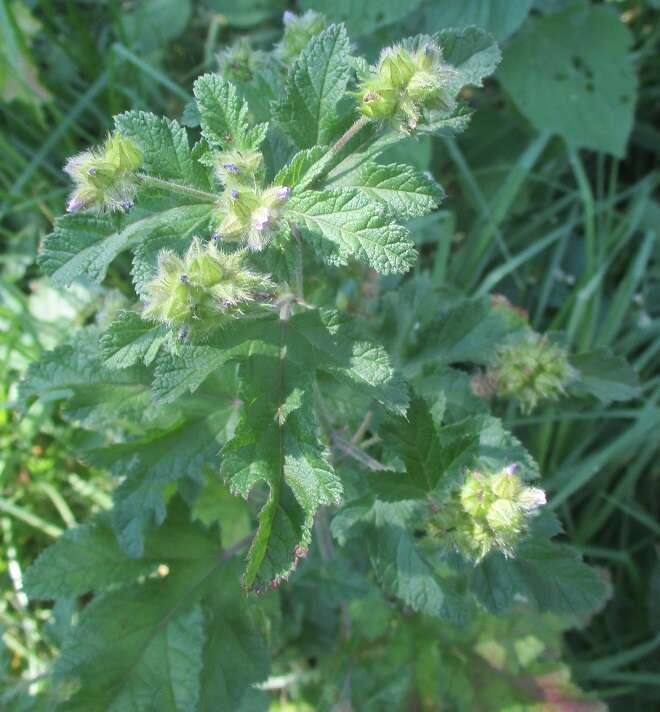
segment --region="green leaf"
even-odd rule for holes
[[[126,137],[135,143],[143,153],[144,170],[162,179],[179,181],[202,188],[209,188],[209,182],[201,165],[192,158],[186,129],[175,121],[142,111],[130,111],[114,117],[116,128]]]
[[[487,411],[488,407],[486,400],[475,395],[472,390],[470,376],[467,372],[447,366],[440,366],[429,374],[415,381],[415,390],[422,396],[433,402],[434,411],[447,412],[456,417],[462,417]]]
[[[98,329],[92,327],[77,332],[71,341],[43,354],[40,360],[31,365],[19,387],[18,406],[24,409],[35,399],[45,402],[67,399],[64,411],[65,416],[72,421],[81,423],[91,428],[107,426],[109,420],[116,425],[125,418],[141,420],[151,400],[144,369],[134,368],[117,371],[104,367],[100,350]]]
[[[472,26],[476,26],[491,34],[499,41],[506,39],[516,31],[525,20],[533,4],[533,0],[490,0],[486,2],[479,0],[464,0],[460,3],[452,2],[442,2],[426,3],[423,12],[423,25],[426,32],[433,32],[441,28],[466,28]]]
[[[143,363],[148,366],[152,363],[167,336],[166,330],[162,325],[154,326],[151,322],[144,320],[138,313],[125,311],[120,313],[116,321],[112,323],[100,340],[105,366],[114,369],[123,369],[139,363]]]
[[[190,512],[179,499],[169,511],[167,525],[148,536],[143,562],[133,562],[124,556],[124,566],[129,570],[141,564],[159,568],[159,576],[97,596],[84,608],[79,622],[67,636],[62,653],[55,666],[55,679],[67,689],[78,689],[62,707],[80,712],[91,712],[101,709],[137,712],[158,705],[158,709],[186,712],[193,709],[210,709],[211,695],[218,694],[217,703],[227,700],[232,704],[221,709],[234,709],[251,690],[251,684],[264,678],[268,672],[263,641],[256,631],[254,618],[242,599],[237,576],[237,561],[229,559],[229,552],[221,550],[215,534],[211,535],[198,525],[190,523]],[[68,550],[75,558],[80,570],[74,588],[87,588],[91,579],[106,585],[109,577],[94,571],[82,572],[86,561],[90,565],[97,561],[98,554],[93,547],[101,541],[86,529],[80,531],[90,546],[71,547],[71,534],[66,545],[55,544],[57,563],[64,572],[72,568],[62,561]],[[127,578],[119,568],[122,554],[116,547],[110,554],[104,537],[103,546],[120,584]],[[56,587],[57,570],[47,573],[45,560],[38,571],[48,587]],[[167,564],[166,572],[161,571],[159,564]]]
[[[377,28],[390,24],[402,18],[419,5],[422,0],[408,0],[404,2],[397,0],[364,0],[358,3],[347,0],[303,0],[300,5],[304,9],[311,9],[324,14],[329,18],[346,24],[350,33],[356,36],[367,35]]]
[[[53,599],[66,596],[78,596],[93,591],[103,590],[115,584],[134,582],[140,576],[151,572],[160,561],[127,559],[126,555],[120,548],[109,522],[109,517],[104,515],[82,526],[69,529],[51,546],[43,551],[25,574],[24,589],[30,598]]]
[[[488,364],[494,353],[494,348],[510,331],[505,319],[492,309],[488,297],[474,300],[466,300],[452,306],[435,320],[426,330],[428,334],[420,345],[419,353],[406,364],[404,373],[410,377],[417,375],[425,364],[444,365],[467,361],[479,364]]]
[[[466,622],[469,610],[465,597],[456,591],[451,582],[439,575],[417,547],[413,534],[401,527],[386,525],[377,527],[368,540],[370,554],[378,579],[386,592],[397,597],[416,612],[442,619],[460,626]]]
[[[257,148],[265,138],[268,124],[259,124],[250,128],[248,121],[249,109],[246,102],[240,99],[234,85],[217,74],[204,74],[195,81],[194,93],[201,118],[202,134],[212,147],[224,150],[233,148],[242,149]]]
[[[204,603],[205,625],[205,643],[199,708],[201,712],[216,712],[220,710],[243,710],[242,704],[257,692],[250,687],[253,682],[266,679],[269,668],[269,655],[263,639],[256,631],[251,613],[239,586],[226,586],[215,587]],[[262,709],[262,705],[254,708],[247,705],[245,711]]]
[[[308,170],[318,163],[328,150],[327,147],[315,146],[315,147],[300,151],[294,155],[290,162],[277,173],[273,181],[274,185],[288,186],[295,192],[297,186],[306,174]]]
[[[428,214],[437,208],[444,196],[442,189],[433,179],[416,171],[410,166],[403,164],[378,165],[372,163],[364,167],[355,179],[350,181],[349,186],[357,188],[373,200],[386,206],[393,216],[399,219],[410,219]]]
[[[601,604],[606,592],[605,583],[595,570],[583,563],[571,547],[533,538],[518,547],[515,559],[507,559],[500,553],[491,554],[474,569],[472,580],[473,591],[479,600],[493,613],[501,613],[523,600],[535,610],[560,614],[585,614],[595,609]]]
[[[579,380],[569,385],[571,392],[579,394],[591,394],[606,404],[616,401],[622,401],[637,398],[641,395],[637,374],[624,358],[613,354],[609,349],[603,348],[588,353],[572,355],[569,360],[571,365],[578,371]]]
[[[417,253],[406,229],[392,221],[386,209],[353,188],[333,191],[307,191],[291,197],[286,206],[286,216],[310,234],[329,263],[339,265],[346,264],[351,257],[384,274],[407,272],[415,262]]]
[[[105,468],[124,480],[115,491],[112,515],[113,528],[124,551],[131,557],[141,557],[144,550],[144,531],[151,526],[161,526],[166,516],[165,495],[165,485],[186,478],[199,478],[203,467],[215,461],[223,441],[225,427],[231,412],[231,403],[227,402],[224,407],[209,413],[190,414],[184,422],[166,430],[151,430],[139,439],[85,451],[84,456],[87,461],[96,466]]]
[[[476,27],[468,27],[461,30],[444,30],[437,34],[438,40],[442,48],[444,60],[455,68],[456,72],[449,79],[449,87],[457,94],[464,86],[482,86],[483,80],[494,72],[501,59],[501,53],[497,44],[489,34]]]
[[[349,366],[337,366],[329,369],[332,374],[349,383],[353,389],[366,395],[381,403],[389,410],[402,416],[405,412],[409,401],[407,385],[401,374],[392,367],[387,353],[384,347],[369,342],[360,341],[352,343],[350,361]]]
[[[129,558],[119,545],[111,525],[110,513],[103,513],[84,525],[69,529],[52,545],[42,552],[26,573],[24,581],[25,592],[32,598],[49,599],[80,595],[94,591],[98,592],[122,584],[134,583],[140,577],[154,572],[160,564],[179,565],[188,564],[205,555],[212,556],[218,547],[210,546],[208,538],[200,527],[188,525],[188,511],[178,499],[176,508],[171,506],[168,521],[159,529],[152,530],[146,538],[144,555],[139,559]]]
[[[345,28],[341,25],[332,25],[310,41],[290,69],[282,98],[273,107],[273,113],[280,125],[299,148],[308,148],[331,141],[336,132],[337,104],[344,95],[351,71],[349,64],[350,44]]]
[[[219,329],[207,338],[203,344],[184,343],[179,345],[175,352],[163,353],[157,360],[153,383],[153,392],[158,402],[162,404],[173,402],[185,394],[195,392],[210,374],[228,362],[266,348],[266,344],[271,344],[273,352],[276,348],[274,324],[276,318],[270,314],[267,318],[246,319],[238,319]]]
[[[119,254],[138,243],[153,231],[163,227],[168,227],[180,235],[209,221],[212,208],[210,204],[178,206],[139,218],[118,229],[116,220],[85,214],[67,215],[56,219],[53,233],[46,237],[39,258],[39,264],[55,286],[67,286],[79,276],[84,276],[96,283],[101,283],[105,277],[108,266]]]
[[[222,470],[233,492],[247,498],[256,484],[262,481],[268,485],[268,497],[259,514],[259,526],[250,548],[244,582],[245,588],[259,590],[277,585],[290,574],[310,543],[313,520],[319,506],[338,502],[342,492],[341,484],[328,461],[328,454],[318,436],[311,389],[314,364],[320,365],[327,361],[318,341],[319,332],[308,334],[302,330],[296,332],[287,320],[277,323],[279,348],[277,354],[254,356],[243,367],[244,390],[242,394],[245,406],[234,436],[224,447],[222,453]]]
[[[498,74],[499,79],[519,109],[538,130],[560,135],[572,147],[608,152],[623,158],[633,121],[637,82],[631,53],[632,36],[628,28],[610,8],[577,5],[559,13],[552,14],[530,21],[511,43]]]
[[[496,471],[514,463],[518,464],[524,477],[533,478],[538,476],[537,465],[518,440],[504,429],[498,419],[484,415],[472,417],[440,427],[436,426],[427,403],[420,398],[413,398],[406,418],[391,418],[382,426],[382,435],[389,448],[404,460],[406,474],[386,472],[373,475],[369,480],[379,499],[386,501],[415,500],[425,500],[429,494],[445,485],[454,483],[466,468],[481,468],[491,471]]]
[[[140,587],[136,586],[100,596],[87,606],[81,620],[68,640],[55,667],[56,678],[69,677],[81,680],[81,688],[66,704],[66,710],[72,712],[93,712],[99,709],[138,712],[149,707],[165,712],[186,712],[195,708],[198,698],[202,663],[201,652],[204,638],[202,614],[199,606],[181,607],[180,592],[175,586],[159,586],[157,581]]]

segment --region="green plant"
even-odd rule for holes
[[[134,286],[143,303],[122,313],[108,328],[85,327],[30,368],[20,401],[63,400],[63,415],[91,433],[80,445],[83,459],[120,477],[112,511],[65,535],[39,558],[26,577],[26,591],[35,598],[93,597],[67,631],[49,692],[67,709],[141,709],[154,704],[166,709],[240,709],[264,704],[268,668],[268,647],[275,673],[295,670],[301,698],[320,708],[345,703],[364,709],[419,704],[435,708],[434,667],[470,673],[451,641],[453,625],[510,611],[521,603],[530,619],[547,613],[560,617],[554,628],[576,625],[603,602],[607,587],[568,545],[551,541],[561,530],[538,490],[525,484],[539,475],[535,461],[471,391],[469,376],[526,335],[528,327],[482,297],[472,298],[455,291],[428,314],[418,310],[386,350],[378,341],[379,324],[429,283],[421,271],[389,292],[377,272],[394,281],[416,264],[416,249],[401,221],[428,215],[443,196],[435,182],[406,164],[377,162],[384,150],[412,137],[460,131],[469,117],[456,101],[462,86],[481,84],[500,58],[492,39],[475,29],[416,39],[384,54],[374,68],[352,55],[345,29],[332,24],[308,44],[280,77],[269,125],[249,113],[250,88],[207,73],[194,84],[201,139],[190,149],[187,132],[178,123],[138,111],[119,115],[111,142],[129,145],[130,163],[112,160],[91,200],[73,201],[74,214],[59,218],[41,253],[41,265],[57,285],[82,277],[101,283],[113,258],[131,249]],[[572,360],[570,382],[559,384],[575,397],[625,398],[636,394],[634,378],[620,361],[617,379],[592,378],[612,356],[598,352]],[[370,315],[339,296],[347,274],[379,291]],[[542,700],[543,686],[511,685],[498,693],[520,705]],[[406,348],[418,317],[423,344],[413,357]],[[526,664],[478,653],[494,669]],[[527,383],[502,393],[529,402]],[[450,382],[457,397],[452,404],[437,398]],[[85,158],[81,182],[99,175]],[[474,657],[475,641],[465,635],[459,642]],[[526,660],[529,666],[546,650],[542,642]],[[470,520],[452,547],[450,531]],[[554,394],[555,388],[534,390],[535,399]],[[321,673],[299,667],[312,657]],[[241,574],[236,560],[247,550]],[[258,82],[258,67],[246,81]]]

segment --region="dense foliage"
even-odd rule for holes
[[[39,265],[53,287],[100,290],[111,276],[121,292],[104,300],[94,320],[80,319],[29,367],[15,397],[22,414],[52,412],[85,476],[107,471],[116,478],[111,507],[100,488],[87,522],[68,528],[22,575],[21,596],[54,603],[51,639],[60,652],[30,694],[18,687],[8,691],[7,703],[71,710],[212,710],[301,709],[562,709],[565,704],[600,710],[604,704],[578,687],[559,654],[565,631],[580,630],[607,605],[612,587],[607,571],[587,565],[562,531],[562,504],[601,467],[600,460],[558,471],[547,447],[571,439],[571,430],[534,415],[544,408],[587,414],[643,395],[635,371],[609,345],[614,338],[585,336],[585,301],[603,278],[592,210],[586,217],[582,287],[565,312],[543,271],[533,299],[537,307],[559,302],[552,324],[513,304],[518,269],[556,242],[556,270],[567,243],[562,229],[509,253],[499,226],[531,168],[557,132],[567,144],[580,191],[589,191],[577,146],[623,153],[631,123],[635,78],[621,21],[605,8],[572,7],[531,20],[514,39],[498,74],[519,109],[540,131],[488,207],[453,137],[479,119],[480,88],[502,60],[494,36],[456,16],[435,21],[459,27],[388,43],[367,62],[350,41],[348,32],[369,16],[332,23],[316,12],[284,13],[284,36],[268,51],[241,39],[218,56],[219,71],[198,76],[180,121],[135,109],[117,114],[105,139],[69,158],[64,168],[72,184],[65,209],[40,249]],[[585,136],[581,131],[582,103],[561,101],[562,83],[540,101],[527,84],[525,47],[541,32],[558,61],[571,37],[563,28],[581,24],[580,34],[611,33],[611,54],[622,56],[613,70],[594,61],[588,44],[574,72],[587,76],[592,110],[617,92],[619,113]],[[433,136],[443,138],[460,173],[448,199],[420,158]],[[464,200],[463,191],[477,203],[479,216],[467,238],[451,244],[444,206]],[[490,31],[504,40],[523,21],[526,11],[492,15]],[[441,9],[423,5],[406,20],[415,30]],[[625,282],[609,309],[617,310],[636,287]],[[635,436],[643,441],[657,417],[655,409]],[[492,289],[512,279],[506,298]],[[499,248],[507,261],[487,267]]]

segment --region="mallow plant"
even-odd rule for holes
[[[272,52],[254,51],[244,40],[220,56],[220,72],[200,75],[182,123],[141,111],[119,114],[106,141],[66,163],[73,184],[66,211],[43,244],[39,263],[57,286],[80,280],[101,284],[116,257],[115,279],[131,270],[121,310],[115,304],[30,368],[18,399],[26,410],[36,401],[61,400],[61,415],[75,426],[80,459],[117,477],[112,509],[67,532],[38,558],[24,578],[31,599],[52,599],[59,651],[45,691],[62,710],[238,711],[291,703],[287,709],[505,709],[497,704],[560,704],[582,696],[556,655],[562,630],[585,622],[606,600],[607,581],[566,544],[534,461],[498,416],[507,407],[530,411],[543,401],[565,398],[624,398],[635,394],[632,376],[611,394],[600,376],[610,363],[625,371],[626,365],[607,353],[569,355],[556,334],[535,334],[523,313],[501,297],[473,299],[448,286],[430,300],[425,263],[406,224],[437,209],[444,192],[431,176],[387,157],[395,144],[464,130],[470,114],[462,99],[496,69],[500,51],[489,36],[474,28],[411,38],[384,49],[373,65],[356,55],[344,28],[312,15],[285,17],[285,35]]]

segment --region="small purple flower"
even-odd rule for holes
[[[88,175],[92,176],[96,175],[97,171],[98,170],[94,167],[90,167],[88,170]]]
[[[519,469],[519,464],[515,463],[512,463],[512,464],[506,467],[505,470],[509,475],[514,475]]]
[[[283,13],[283,15],[282,20],[284,25],[288,24],[292,21],[296,19],[296,14],[288,10]]]
[[[74,213],[78,211],[84,207],[83,202],[73,197],[68,203],[66,209],[68,213]]]
[[[180,276],[180,280],[182,284],[189,285],[190,283],[190,279],[188,275],[187,274],[183,274]]]
[[[133,207],[134,203],[130,200],[124,200],[126,201],[122,201],[121,206],[124,211],[128,211],[129,210]]]
[[[224,163],[224,168],[230,173],[235,174],[239,174],[240,170],[235,164],[231,163],[226,163],[225,165]]]
[[[239,197],[239,193],[238,190],[234,189],[233,189],[230,194],[233,200],[237,199]]]
[[[222,235],[219,233],[217,232],[212,234],[211,239],[214,243],[216,243],[222,239]]]
[[[277,195],[278,199],[283,200],[285,200],[289,197],[291,190],[289,187],[285,186],[278,188]]]

